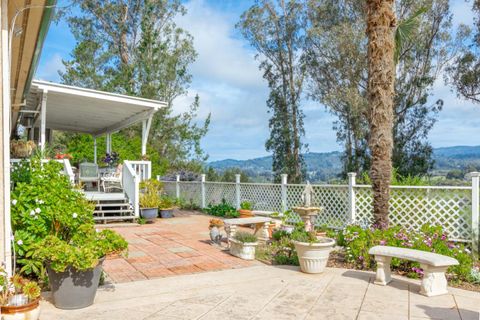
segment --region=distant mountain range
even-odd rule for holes
[[[464,170],[475,169],[480,170],[480,146],[454,146],[450,147],[435,148],[434,152],[435,168],[433,174],[437,174],[442,175],[449,171],[456,169]],[[319,153],[311,152],[304,155],[307,166],[308,179],[312,181],[327,181],[337,177],[342,169],[341,152],[337,152]],[[269,180],[271,177],[272,156],[268,156],[246,160],[240,160],[228,159],[210,162],[208,165],[219,171],[223,171],[229,168],[238,168],[244,171],[251,177],[255,178],[255,180]]]

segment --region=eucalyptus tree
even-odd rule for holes
[[[246,11],[242,14],[237,27],[257,52],[256,57],[260,62],[259,68],[263,71],[263,77],[267,81],[270,91],[267,102],[271,115],[269,123],[270,131],[270,136],[266,143],[266,149],[273,152],[273,170],[276,182],[280,179],[280,174],[287,173],[290,182],[301,182],[305,175],[305,167],[302,153],[307,147],[301,142],[304,135],[303,119],[304,115],[300,106],[306,70],[303,56],[306,38],[305,30],[307,22],[304,1],[288,0],[258,0]]]
[[[193,38],[189,33],[176,25],[175,21],[177,17],[185,14],[186,10],[180,0],[111,0],[105,1],[83,0],[74,0],[78,10],[65,13],[66,18],[77,43],[71,54],[71,58],[64,61],[65,71],[60,74],[64,83],[82,86],[90,88],[166,101],[168,106],[155,114],[150,134],[150,145],[147,153],[161,161],[173,164],[182,163],[190,159],[205,160],[205,155],[200,146],[200,140],[208,131],[209,116],[203,124],[197,124],[196,116],[199,108],[198,96],[185,113],[173,114],[172,105],[175,98],[186,94],[192,79],[187,67],[196,59],[196,53],[193,47]],[[125,130],[121,132],[125,145],[139,134],[139,128]]]

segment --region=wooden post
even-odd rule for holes
[[[43,151],[45,150],[46,140],[46,118],[47,100],[48,90],[43,90],[42,95],[41,109],[40,120],[40,137],[39,142],[40,146],[40,150]]]
[[[348,199],[349,219],[349,223],[354,223],[356,218],[356,199],[355,190],[354,188],[356,184],[356,173],[352,172],[351,172],[349,173],[348,174]]]
[[[480,221],[479,217],[480,213],[480,172],[471,172],[472,184],[472,217],[471,221],[472,225],[472,249],[473,255],[475,260],[477,260],[479,256],[480,237],[479,226]]]
[[[94,143],[94,163],[97,164],[97,141],[96,137],[93,137]]]
[[[235,186],[236,204],[236,208],[239,209],[240,209],[241,201],[241,192],[240,188],[241,176],[240,174],[236,174],[235,177]]]
[[[178,173],[176,176],[176,199],[179,199],[180,197],[180,176]]]
[[[206,174],[202,174],[201,177],[201,207],[202,209],[206,207],[206,199],[205,190]]]
[[[286,211],[288,210],[287,197],[287,185],[288,175],[286,174],[282,174],[281,177],[281,200],[282,214]]]

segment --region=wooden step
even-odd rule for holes
[[[128,203],[124,203],[126,204],[100,204],[96,205],[96,210],[101,210],[98,208],[107,208],[124,207],[130,207],[130,204]]]
[[[106,213],[133,213],[133,210],[131,209],[123,209],[125,210],[119,209],[121,210],[94,210],[93,214]]]
[[[124,220],[135,219],[138,217],[132,216],[107,216],[105,217],[94,217],[94,221],[99,221],[116,220]]]

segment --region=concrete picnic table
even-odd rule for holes
[[[250,218],[244,218],[224,219],[224,226],[227,236],[228,241],[234,236],[237,230],[237,226],[246,225],[255,225],[255,229],[254,233],[260,241],[266,242],[269,238],[268,226],[272,219],[267,217],[254,217]]]

